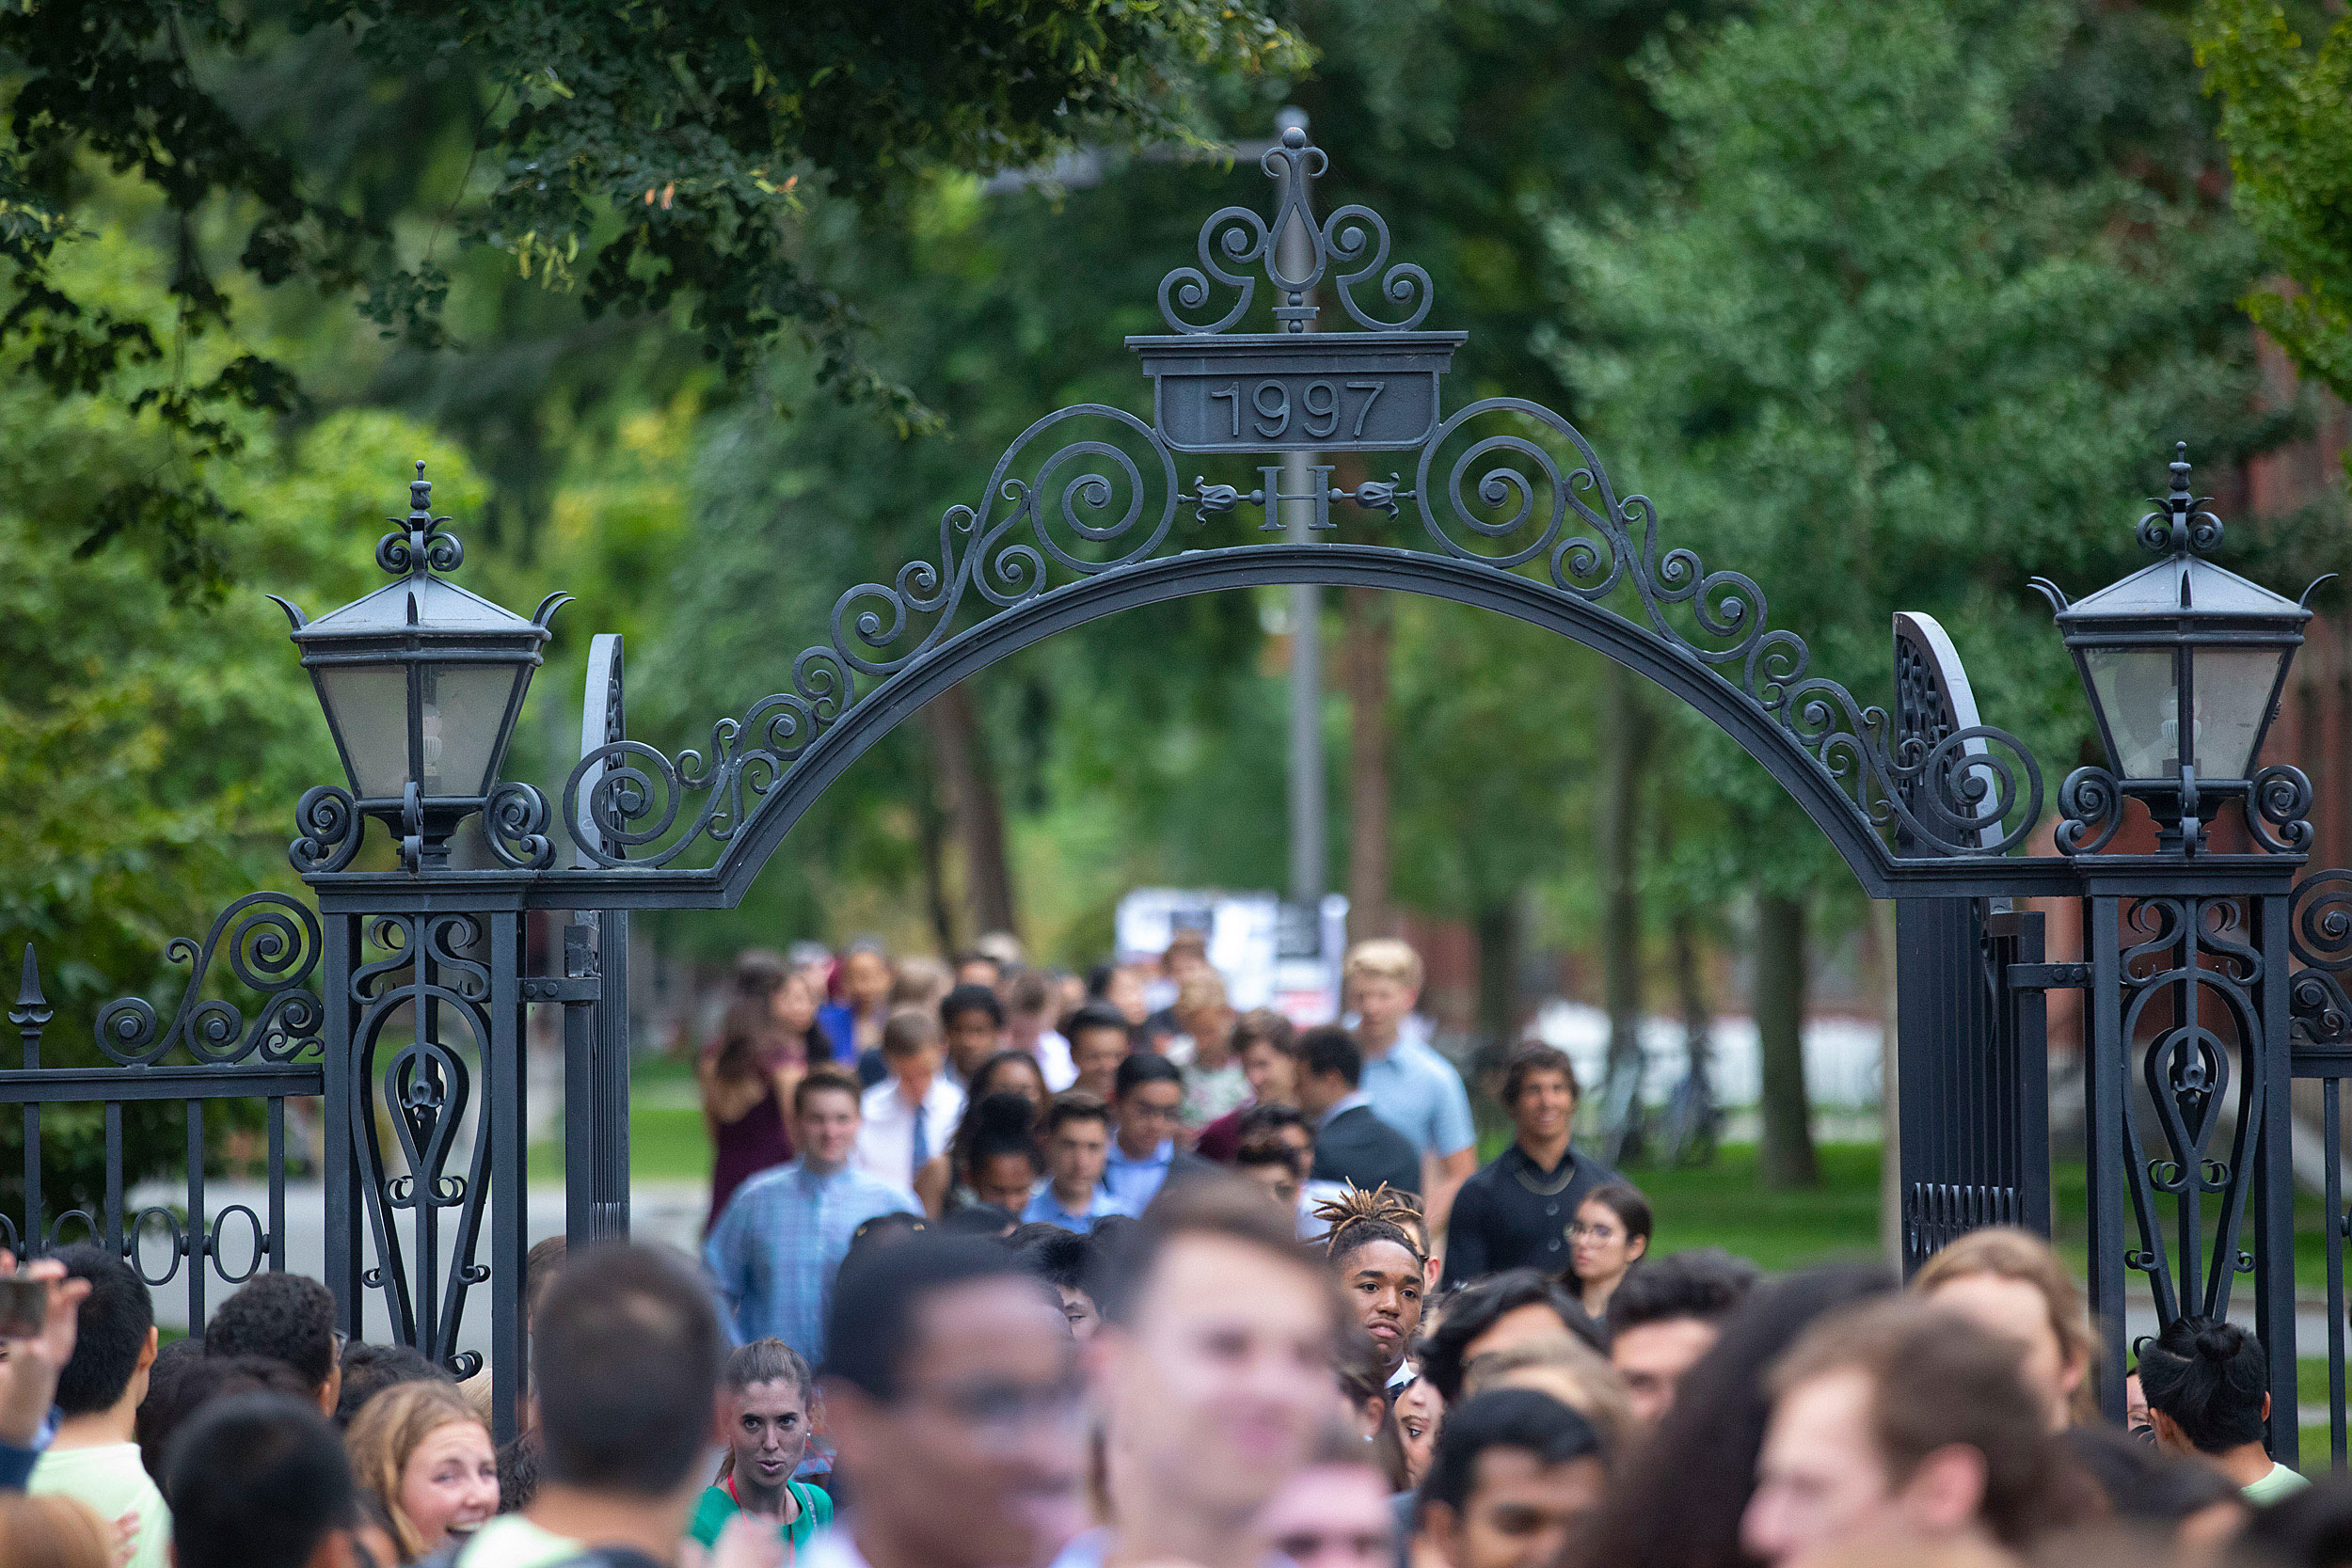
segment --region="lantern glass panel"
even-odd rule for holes
[[[421,669],[423,750],[421,784],[426,797],[472,797],[485,794],[516,677],[515,666],[502,663],[426,664]]]
[[[2113,741],[2116,766],[2126,779],[2174,778],[2180,771],[2176,740],[2178,708],[2173,650],[2168,646],[2085,649],[2085,663],[2095,698]]]
[[[354,789],[364,799],[399,799],[408,778],[406,674],[405,665],[374,666],[345,664],[326,666],[317,672],[324,701],[347,755]]]
[[[2219,779],[2249,777],[2254,763],[2254,751],[2266,722],[2272,691],[2285,650],[2273,646],[2243,647],[2201,646],[2192,652],[2194,702],[2196,721],[2195,753],[2199,775]]]

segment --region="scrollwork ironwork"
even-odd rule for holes
[[[2352,1003],[2340,977],[2352,967],[2352,869],[2331,868],[2308,874],[2297,881],[2290,895],[2288,929],[2291,958],[2301,966],[2289,979],[2290,1021],[2307,1044],[2338,1047],[2352,1037]]]
[[[2195,496],[2187,481],[2192,468],[2186,458],[2186,441],[2177,441],[2175,458],[2169,466],[2172,483],[2169,496],[2148,498],[2155,510],[2142,516],[2136,528],[2141,546],[2159,555],[2185,551],[2207,555],[2220,546],[2225,526],[2207,507],[2213,498]]]
[[[284,893],[260,892],[241,897],[222,912],[201,943],[177,937],[166,946],[170,961],[191,964],[191,972],[167,1030],[162,1027],[156,1008],[141,996],[119,997],[99,1011],[93,1027],[97,1044],[109,1060],[124,1066],[152,1066],[179,1046],[199,1063],[230,1064],[254,1057],[276,1064],[291,1063],[322,1047],[323,1006],[308,983],[322,952],[320,927],[309,908]],[[234,1003],[200,995],[215,958],[224,954],[232,979],[264,998],[250,1021]]]
[[[2115,776],[2103,767],[2083,766],[2071,772],[2059,786],[2058,808],[2063,816],[2054,832],[2055,844],[2061,853],[2072,855],[2096,855],[2115,835],[2124,821],[2124,796]]]
[[[295,871],[304,874],[339,872],[350,863],[364,837],[364,823],[352,794],[341,786],[323,784],[308,789],[298,800],[295,816],[299,835],[289,846],[288,856]]]
[[[585,753],[565,783],[560,806],[587,863],[654,871],[707,844],[725,861],[822,736],[993,616],[1140,566],[1177,539],[1224,572],[1237,550],[1198,546],[1193,535],[1247,505],[1264,508],[1263,533],[1283,531],[1278,507],[1306,513],[1311,538],[1334,529],[1333,501],[1394,518],[1409,501],[1422,526],[1408,545],[1510,581],[1515,598],[1531,583],[1618,621],[1653,667],[1702,671],[1724,688],[1710,710],[1757,750],[1761,734],[1826,784],[1818,810],[1851,809],[1859,829],[1903,855],[2003,855],[2034,831],[2043,801],[2040,765],[2011,735],[1975,723],[1953,735],[1899,734],[1887,712],[1810,668],[1810,650],[1796,632],[1770,626],[1768,597],[1755,578],[1663,542],[1655,508],[1644,495],[1620,496],[1586,437],[1557,413],[1523,399],[1484,398],[1440,420],[1435,369],[1379,368],[1378,355],[1450,354],[1459,335],[1413,332],[1431,308],[1427,274],[1390,259],[1390,230],[1371,208],[1350,203],[1317,220],[1311,192],[1327,156],[1294,129],[1261,160],[1280,192],[1269,217],[1239,206],[1215,212],[1198,231],[1198,261],[1166,274],[1158,296],[1167,322],[1185,341],[1225,333],[1251,308],[1262,263],[1281,341],[1246,333],[1200,349],[1200,362],[1249,362],[1260,380],[1191,395],[1235,400],[1212,442],[1181,446],[1154,424],[1104,404],[1079,404],[1040,419],[1004,451],[974,505],[953,505],[941,515],[937,549],[842,593],[831,609],[829,635],[792,658],[790,686],[713,723],[707,742],[670,752],[614,735]],[[1176,451],[1264,457],[1303,449],[1290,424],[1288,378],[1328,389],[1341,361],[1364,366],[1363,392],[1402,397],[1425,375],[1428,422],[1350,450],[1417,451],[1413,476],[1329,484],[1330,467],[1311,462],[1312,488],[1293,496],[1266,465],[1255,490],[1201,473],[1188,490],[1177,480]],[[1389,337],[1334,336],[1353,347],[1323,355],[1303,332],[1316,315],[1311,294],[1328,279],[1356,325]],[[1363,436],[1372,395],[1357,404],[1357,429],[1342,433],[1338,391],[1331,392],[1330,436]],[[1218,286],[1239,295],[1223,314],[1206,317]],[[1159,386],[1208,373],[1167,363]],[[1376,285],[1384,305],[1368,310],[1349,292]],[[1244,436],[1244,397],[1268,417]]]
[[[1397,477],[1328,492],[1371,510],[1413,503],[1428,546],[1503,577],[1539,566],[1548,588],[1617,616],[1676,656],[1698,662],[1796,746],[1875,832],[1946,854],[2002,854],[2025,840],[2040,817],[2043,787],[2037,761],[2007,732],[1979,724],[1937,739],[1896,736],[1885,709],[1858,702],[1842,683],[1809,672],[1810,652],[1796,632],[1771,626],[1765,591],[1743,572],[1709,568],[1693,549],[1662,544],[1654,506],[1642,495],[1620,497],[1588,439],[1557,413],[1520,399],[1476,401],[1443,421],[1422,450],[1411,486]],[[795,656],[792,686],[713,724],[708,745],[667,754],[639,740],[616,740],[585,754],[565,784],[562,811],[591,828],[585,857],[606,866],[663,867],[706,839],[724,850],[818,737],[941,647],[963,626],[1028,604],[1069,582],[1129,569],[1163,551],[1184,507],[1202,524],[1262,498],[1200,478],[1188,492],[1178,481],[1174,453],[1141,419],[1102,404],[1077,404],[1037,421],[998,460],[978,508],[953,506],[942,516],[938,557],[909,560],[888,579],[857,583],[834,601],[830,637]],[[1107,436],[1066,440],[1041,460],[1027,456],[1078,420],[1107,426]],[[2079,800],[2091,800],[2094,780],[2079,773],[2068,783]]]
[[[1054,574],[1090,578],[1150,559],[1170,538],[1184,495],[1172,454],[1144,420],[1105,404],[1076,404],[1041,419],[1009,447],[992,472],[979,507],[951,506],[941,520],[938,558],[906,562],[889,580],[855,584],[835,599],[829,640],[803,650],[793,660],[794,687],[714,723],[708,747],[684,749],[673,759],[639,741],[621,739],[588,753],[566,780],[562,802],[566,820],[587,820],[600,843],[581,846],[587,857],[603,865],[663,866],[698,840],[730,842],[811,742],[871,692],[953,636],[960,610],[977,603],[982,619],[1045,594]],[[1025,455],[1045,446],[1044,437],[1073,420],[1107,426],[1106,435],[1066,441],[1024,472]],[[683,818],[685,831],[663,844]]]
[[[2129,1192],[2140,1244],[2126,1255],[2126,1266],[2149,1275],[2160,1322],[2169,1323],[2184,1313],[2226,1316],[2232,1279],[2246,1269],[2238,1236],[2251,1185],[2266,1092],[2264,1073],[2246,1070],[2237,1089],[2231,1146],[2225,1156],[2213,1149],[2232,1091],[2233,1059],[2259,1050],[2263,1036],[2253,989],[2264,966],[2261,953],[2233,935],[2246,926],[2247,912],[2234,897],[2148,896],[2130,905],[2125,920],[2139,938],[2120,951],[2123,1005],[2118,1038],[2140,1053],[2137,1065],[2162,1148],[2152,1155],[2144,1143],[2136,1096],[2123,1096],[2124,1147],[2129,1152]],[[2172,1204],[2177,1250],[2167,1249],[2167,1224],[2156,1212],[2165,1199]],[[2215,1211],[2208,1243],[2205,1207],[2210,1198]]]
[[[2307,849],[2312,840],[2312,828],[2307,817],[2314,795],[2306,775],[2293,766],[2278,765],[2261,769],[2250,782],[2243,814],[2249,832],[2265,849],[2276,853],[2300,853]]]
[[[508,780],[496,785],[485,800],[483,813],[485,837],[494,856],[508,866],[518,869],[543,869],[552,863],[554,846],[546,832],[549,819],[548,805],[543,794],[532,784]]]
[[[428,571],[449,574],[464,562],[463,545],[457,536],[444,530],[451,517],[432,515],[430,504],[431,483],[423,479],[425,462],[416,460],[416,478],[410,483],[412,512],[405,517],[388,518],[396,528],[380,538],[374,557],[381,569],[394,576],[421,575]]]
[[[1367,205],[1343,204],[1318,223],[1313,211],[1312,184],[1327,169],[1328,154],[1294,126],[1260,157],[1260,165],[1280,193],[1271,223],[1248,207],[1231,206],[1216,211],[1201,226],[1197,242],[1198,265],[1180,265],[1164,276],[1158,289],[1159,310],[1172,331],[1188,337],[1222,334],[1244,319],[1255,298],[1257,279],[1245,269],[1261,262],[1276,298],[1272,312],[1279,331],[1297,335],[1316,325],[1319,312],[1311,296],[1334,265],[1344,268],[1333,280],[1341,308],[1359,327],[1374,331],[1410,331],[1424,320],[1434,300],[1427,271],[1410,262],[1389,263],[1391,237],[1385,220]],[[1357,301],[1355,290],[1372,282],[1384,305],[1406,312],[1397,320],[1384,322]],[[1232,306],[1212,320],[1188,319],[1210,306],[1213,281],[1237,293]],[[1304,253],[1304,269],[1294,273],[1283,260],[1284,240],[1295,233]]]
[[[488,1194],[488,1101],[473,1093],[473,1068],[462,1047],[469,1043],[474,1060],[486,1061],[493,1037],[486,1010],[495,990],[490,968],[471,954],[485,940],[482,921],[466,913],[380,916],[371,923],[370,939],[385,955],[354,968],[351,995],[360,1008],[354,1039],[351,1134],[361,1166],[361,1187],[378,1261],[361,1274],[364,1288],[381,1292],[399,1337],[462,1375],[479,1368],[480,1356],[454,1349],[467,1293],[489,1275],[476,1259],[476,1244]],[[441,1233],[445,1215],[454,1224],[453,1255],[444,1279]],[[384,1032],[399,1018],[406,1019],[405,1039],[388,1046]],[[463,1172],[449,1168],[467,1136],[473,1147]]]

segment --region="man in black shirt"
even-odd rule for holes
[[[1501,1098],[1516,1127],[1515,1144],[1465,1181],[1454,1201],[1445,1250],[1442,1284],[1451,1287],[1512,1268],[1532,1267],[1555,1275],[1569,1265],[1566,1232],[1584,1196],[1618,1177],[1593,1157],[1577,1155],[1570,1148],[1570,1131],[1578,1092],[1572,1066],[1565,1053],[1546,1045],[1526,1045],[1514,1054],[1506,1069]]]
[[[1298,1037],[1298,1101],[1314,1132],[1314,1161],[1311,1176],[1311,1182],[1345,1182],[1369,1192],[1385,1183],[1398,1192],[1420,1195],[1422,1167],[1419,1152],[1409,1138],[1379,1119],[1360,1087],[1363,1060],[1359,1046],[1343,1027],[1327,1025],[1306,1031]]]

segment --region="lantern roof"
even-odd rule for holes
[[[2168,496],[2149,499],[2157,509],[2142,516],[2136,531],[2141,545],[2165,558],[2070,604],[2055,585],[2037,578],[2033,584],[2053,601],[2057,621],[2071,643],[2106,628],[2122,631],[2134,625],[2157,623],[2192,637],[2200,626],[2213,630],[2296,635],[2312,614],[2304,603],[2290,599],[2203,558],[2223,539],[2223,523],[2208,508],[2212,498],[2193,494],[2185,442],[2179,442],[2169,467],[2171,485]]]
[[[545,626],[427,571],[391,583],[304,626],[293,635],[300,642],[341,637],[395,635],[408,630],[522,635],[539,641],[550,635]]]
[[[2309,619],[2308,609],[2233,572],[2193,555],[2181,554],[2160,561],[2072,603],[2056,616],[2061,626],[2072,627],[2085,622],[2186,617],[2232,621],[2266,620],[2297,626]]]

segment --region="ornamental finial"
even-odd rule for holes
[[[405,517],[388,517],[396,528],[380,538],[375,557],[381,568],[395,576],[423,577],[431,572],[451,572],[463,562],[463,546],[456,535],[441,531],[451,518],[433,515],[430,505],[432,483],[424,478],[425,460],[415,460],[416,477],[409,482],[411,510]]]
[[[2169,466],[2170,487],[2167,497],[2148,499],[2159,509],[2143,515],[2137,528],[2141,546],[2157,554],[2207,553],[2220,546],[2224,527],[2217,515],[2206,509],[2213,498],[2196,496],[2190,483],[2191,465],[2187,459],[2187,442],[2176,441],[2173,459]]]
[[[1333,325],[1319,321],[1318,289],[1326,289],[1356,326],[1368,331],[1409,331],[1417,328],[1431,306],[1431,283],[1424,270],[1411,263],[1389,264],[1390,236],[1386,222],[1369,207],[1348,203],[1319,218],[1314,210],[1311,187],[1328,167],[1328,153],[1310,138],[1302,112],[1289,108],[1280,115],[1279,135],[1260,153],[1260,166],[1275,184],[1271,219],[1245,206],[1223,207],[1203,224],[1198,242],[1199,265],[1178,266],[1164,277],[1158,293],[1162,315],[1175,334],[1207,337],[1227,332],[1248,314],[1261,280],[1249,269],[1259,266],[1274,295],[1271,313],[1277,334],[1293,335]],[[1375,308],[1400,313],[1391,319],[1379,319],[1354,296],[1358,284],[1377,293]],[[1236,293],[1231,308],[1212,319],[1199,319],[1224,289]]]

